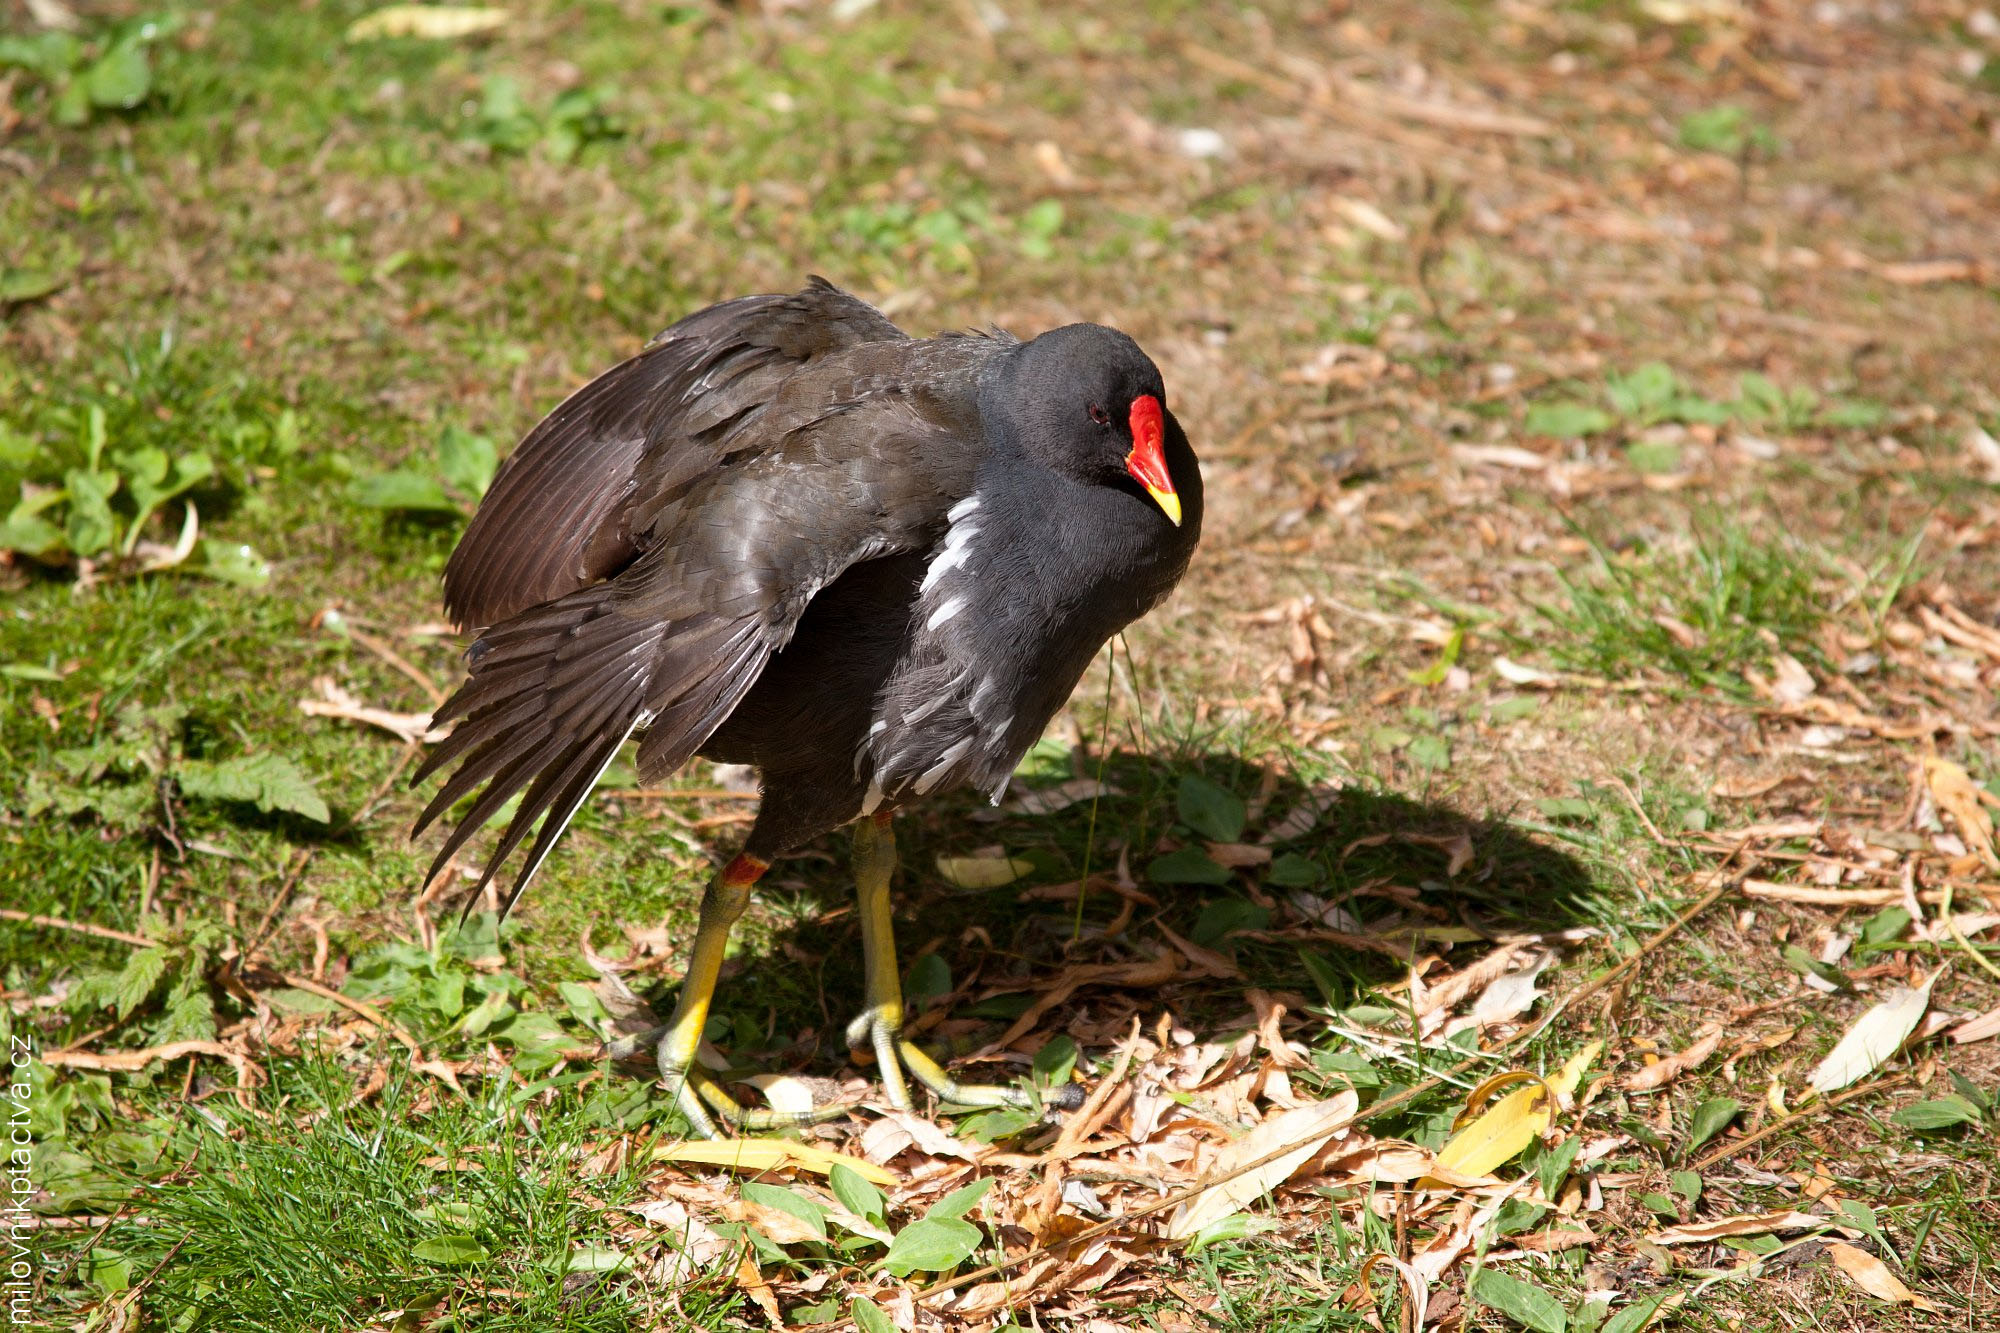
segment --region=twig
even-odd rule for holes
[[[1717,1163],[1737,1155],[1749,1147],[1790,1127],[1799,1121],[1817,1116],[1850,1102],[1906,1081],[1910,1075],[1904,1072],[1898,1072],[1859,1086],[1779,1119],[1741,1138],[1722,1145],[1693,1163],[1690,1169],[1698,1173],[1706,1170]]]
[[[1311,1139],[1335,1133],[1373,1119],[1443,1087],[1448,1079],[1460,1077],[1501,1051],[1520,1047],[1545,1031],[1566,1010],[1619,979],[1672,938],[1731,890],[1732,884],[1721,879],[1735,853],[1712,873],[1707,891],[1681,915],[1646,940],[1633,954],[1582,985],[1554,1007],[1538,1022],[1522,1030],[1493,1051],[1483,1053],[1330,1124],[1315,1126]],[[1052,1243],[1035,1246],[1014,1257],[933,1284],[914,1294],[920,1302],[976,1282],[986,1281],[1057,1251],[1067,1251],[1151,1215],[1173,1208],[1225,1183],[1259,1169],[1297,1150],[1304,1144],[1291,1141],[1215,1177],[1184,1188]],[[819,1327],[822,1333],[856,1326],[852,1318]],[[1737,848],[1738,854],[1748,846],[1747,840]]]
[[[430,700],[434,709],[446,701],[446,693],[423,671],[398,653],[393,647],[349,622],[345,627],[346,634],[416,684]]]
[[[62,918],[28,913],[10,909],[0,909],[0,919],[13,920],[46,927],[65,930],[123,943],[136,948],[157,948],[159,942],[145,936],[87,923],[72,922]]]
[[[415,1055],[421,1058],[423,1049],[413,1036],[373,1006],[309,978],[289,973],[279,973],[279,978],[287,985],[323,998],[343,1007],[400,1041]]]

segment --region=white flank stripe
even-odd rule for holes
[[[953,745],[943,752],[937,762],[912,785],[917,795],[926,795],[945,777],[951,768],[972,747],[975,737],[967,737]]]
[[[980,501],[976,495],[972,495],[956,503],[947,513],[947,518],[954,523],[979,509]]]
[[[931,562],[920,588],[920,592],[929,592],[948,571],[965,564],[970,554],[970,539],[978,530],[975,525],[954,526],[950,531],[941,549]]]
[[[935,630],[964,607],[967,599],[963,594],[951,598],[939,607],[929,618],[926,623],[926,630]]]

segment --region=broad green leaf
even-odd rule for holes
[[[1194,942],[1207,946],[1215,945],[1237,931],[1262,929],[1270,923],[1270,910],[1247,899],[1221,895],[1206,904],[1190,932],[1190,937]]]
[[[57,30],[48,30],[28,36],[0,35],[0,66],[14,66],[29,69],[46,79],[55,79],[67,73],[80,63],[82,56],[81,42],[71,34]]]
[[[271,577],[271,566],[254,548],[246,544],[205,540],[201,543],[204,560],[199,571],[209,577],[240,587],[260,588],[268,584]]]
[[[0,267],[0,305],[33,301],[59,290],[69,283],[70,275],[56,270],[30,267]]]
[[[1181,779],[1178,790],[1177,807],[1180,820],[1205,838],[1215,842],[1232,843],[1241,838],[1246,818],[1245,802],[1232,792],[1199,776],[1190,774]]]
[[[1704,1183],[1701,1176],[1697,1172],[1683,1170],[1671,1173],[1669,1178],[1674,1192],[1690,1205],[1696,1203],[1703,1193]]]
[[[822,1240],[827,1239],[825,1210],[819,1202],[783,1186],[758,1182],[745,1182],[741,1187],[741,1194],[746,1201],[790,1215],[803,1223]]]
[[[1838,1202],[1839,1210],[1846,1220],[1876,1242],[1884,1254],[1894,1257],[1894,1251],[1881,1227],[1875,1210],[1864,1201],[1852,1199],[1843,1199]]]
[[[1667,1297],[1661,1296],[1635,1303],[1617,1312],[1601,1326],[1598,1333],[1638,1333],[1645,1328]]]
[[[958,1219],[982,1200],[995,1183],[994,1178],[988,1177],[976,1180],[949,1193],[928,1209],[925,1216],[929,1219]]]
[[[113,546],[117,535],[117,522],[108,502],[119,486],[117,474],[73,469],[66,474],[65,483],[70,506],[65,523],[65,533],[70,551],[79,558],[96,556]]]
[[[155,947],[137,951],[128,958],[115,983],[114,1004],[121,1019],[128,1017],[148,1001],[167,970],[168,956],[165,950]]]
[[[1615,424],[1615,418],[1608,412],[1587,404],[1564,400],[1531,404],[1523,426],[1527,433],[1565,438],[1574,438],[1606,430]]]
[[[922,955],[913,962],[904,984],[904,997],[906,1008],[914,1009],[933,999],[949,994],[952,989],[952,977],[949,963],[941,956],[933,951]]]
[[[137,41],[125,40],[115,45],[91,65],[83,77],[90,102],[97,107],[129,110],[143,102],[151,90],[152,78],[148,54]]]
[[[1674,400],[1678,391],[1678,380],[1671,368],[1660,362],[1651,362],[1642,365],[1626,375],[1612,375],[1607,380],[1606,397],[1613,409],[1621,415],[1648,424],[1659,419]]]
[[[405,470],[398,470],[359,476],[349,485],[348,496],[355,503],[371,509],[459,514],[460,507],[436,478]]]
[[[287,757],[263,754],[218,761],[188,761],[173,772],[183,794],[192,798],[251,802],[264,812],[287,811],[324,824],[330,819],[330,811],[309,778]]]
[[[1146,876],[1153,883],[1225,885],[1234,881],[1233,872],[1217,863],[1198,847],[1189,846],[1155,858],[1146,867]]]
[[[886,1227],[886,1199],[877,1187],[844,1163],[836,1163],[829,1174],[829,1182],[835,1196],[848,1211],[878,1226]]]
[[[1537,1165],[1537,1176],[1546,1199],[1555,1200],[1558,1192],[1569,1175],[1581,1146],[1581,1136],[1573,1134],[1545,1154]]]
[[[1956,1094],[1949,1094],[1941,1098],[1915,1103],[1899,1110],[1892,1115],[1892,1122],[1915,1130],[1937,1130],[1981,1121],[1980,1109],[1969,1100]]]
[[[1733,1097],[1716,1097],[1705,1100],[1697,1105],[1691,1117],[1687,1147],[1687,1152],[1691,1154],[1725,1128],[1743,1110],[1743,1104]]]
[[[490,484],[497,466],[497,455],[493,442],[487,437],[472,434],[456,426],[449,426],[442,432],[439,443],[439,469],[444,481],[474,500],[481,498]]]
[[[1435,771],[1449,770],[1451,762],[1451,749],[1449,741],[1437,734],[1425,733],[1414,737],[1407,745],[1406,752],[1410,758],[1423,767]]]
[[[1851,980],[1838,968],[1814,958],[1796,945],[1787,944],[1781,954],[1785,962],[1796,970],[1814,976],[1843,991],[1852,992],[1854,988]]]
[[[631,1267],[630,1257],[612,1248],[594,1245],[582,1245],[573,1247],[562,1270],[569,1273],[595,1273],[623,1271]]]
[[[420,1242],[414,1247],[413,1254],[419,1260],[438,1266],[459,1266],[483,1263],[489,1260],[491,1254],[473,1237],[464,1233],[433,1237]]]
[[[1078,1056],[1078,1048],[1073,1039],[1066,1035],[1058,1034],[1045,1043],[1033,1056],[1032,1071],[1037,1082],[1047,1086],[1058,1086],[1070,1082]]]
[[[904,1278],[917,1271],[940,1272],[954,1268],[972,1255],[980,1243],[982,1234],[977,1226],[957,1218],[935,1218],[927,1217],[912,1223],[896,1234],[883,1261],[884,1268],[894,1276]]]
[[[1321,877],[1321,870],[1318,862],[1297,853],[1285,852],[1274,858],[1265,873],[1265,882],[1276,887],[1309,887],[1318,883]]]
[[[1480,1269],[1470,1282],[1470,1293],[1479,1302],[1502,1312],[1518,1323],[1539,1333],[1565,1333],[1568,1319],[1563,1304],[1548,1291],[1494,1269]]]
[[[850,1306],[850,1311],[853,1321],[860,1333],[895,1333],[895,1327],[888,1315],[872,1302],[860,1297],[853,1297]]]
[[[1280,1224],[1272,1218],[1246,1213],[1234,1213],[1211,1222],[1199,1229],[1187,1242],[1187,1253],[1192,1255],[1212,1244],[1245,1238],[1275,1229]]]

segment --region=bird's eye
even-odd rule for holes
[[[1101,426],[1110,425],[1110,415],[1102,405],[1094,404],[1088,408],[1088,415],[1093,422]]]

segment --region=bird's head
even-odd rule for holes
[[[1128,335],[1101,325],[1082,323],[1056,328],[1018,346],[982,397],[982,409],[990,421],[997,415],[1002,438],[1053,470],[1088,484],[1106,485],[1146,495],[1176,527],[1183,522],[1182,503],[1168,460],[1169,450],[1192,457],[1179,426],[1165,406],[1165,390],[1159,369]]]

